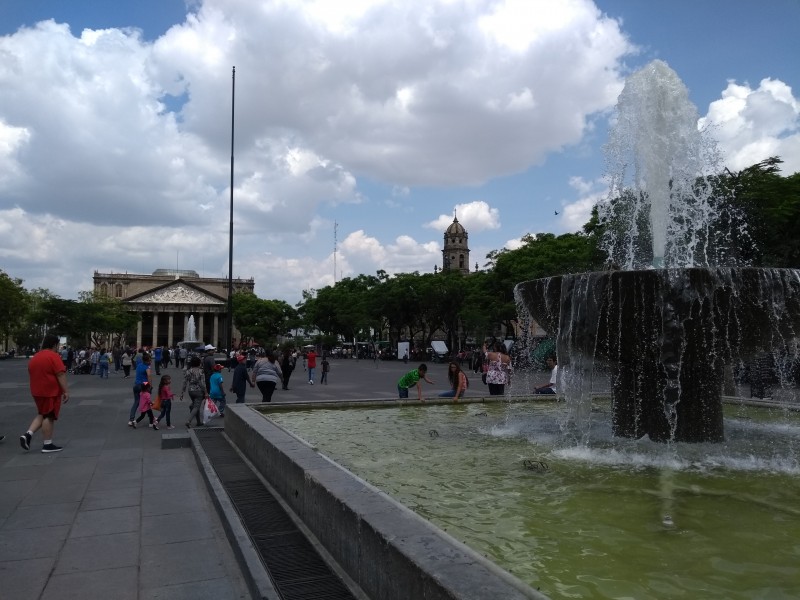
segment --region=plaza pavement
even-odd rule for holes
[[[64,406],[55,428],[54,443],[64,447],[61,453],[41,454],[42,434],[37,431],[27,453],[20,447],[19,439],[36,413],[28,388],[27,358],[0,360],[0,435],[6,436],[0,447],[0,598],[19,600],[82,600],[209,599],[220,600],[249,598],[247,587],[190,448],[161,449],[161,434],[183,432],[188,403],[173,402],[173,431],[149,429],[145,419],[135,431],[126,425],[132,400],[132,381],[112,372],[107,380],[89,375],[69,375],[71,400]],[[400,361],[349,360],[333,360],[328,385],[319,385],[319,367],[312,387],[301,367],[293,372],[288,391],[277,389],[272,402],[305,400],[320,402],[363,398],[396,399],[396,382],[403,373],[417,365]],[[447,389],[446,364],[428,364],[434,385],[423,384],[427,397]],[[173,368],[161,371],[173,375],[173,390],[179,395],[183,372]],[[478,375],[470,376],[475,395],[486,393]],[[259,390],[248,387],[247,402],[260,402]],[[226,389],[231,377],[225,369]]]

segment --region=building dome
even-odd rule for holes
[[[455,217],[453,222],[447,229],[445,233],[446,236],[462,236],[466,235],[466,231],[462,225],[458,221]]]

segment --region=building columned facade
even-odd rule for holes
[[[202,278],[193,270],[158,269],[151,275],[120,273],[101,273],[94,271],[94,292],[118,299],[131,311],[138,315],[136,346],[172,346],[187,339],[189,333],[189,316],[194,317],[196,339],[200,342],[210,343],[219,348],[227,346],[227,314],[228,278]],[[237,279],[232,280],[233,292],[242,291],[254,292],[254,279]],[[234,328],[232,337],[235,346],[240,337],[239,332]]]
[[[461,271],[464,275],[469,274],[469,257],[468,234],[465,229],[454,215],[454,221],[447,229],[444,234],[443,257],[443,263],[442,267],[443,271],[450,270],[456,270]]]

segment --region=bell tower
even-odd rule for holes
[[[458,221],[454,212],[454,221],[447,229],[444,234],[443,259],[442,270],[456,270],[461,271],[464,275],[469,274],[470,263],[469,259],[468,234],[464,228]]]

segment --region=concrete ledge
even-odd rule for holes
[[[167,433],[161,434],[161,449],[188,448],[192,446],[191,438],[188,432],[184,432],[180,433]]]
[[[541,600],[545,597],[381,491],[317,452],[305,443],[250,407],[229,404],[226,414],[225,433],[272,486],[342,568],[369,597],[384,600],[443,600],[501,598],[505,600],[532,599]]]

